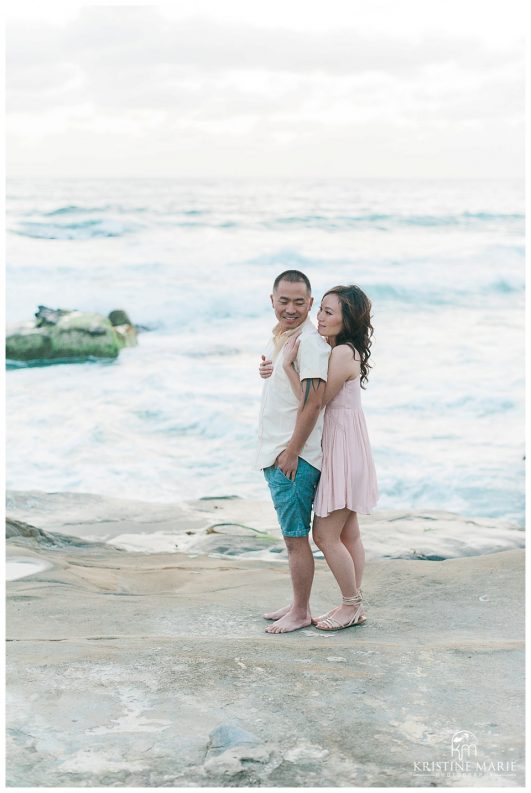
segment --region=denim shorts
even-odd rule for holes
[[[304,537],[308,535],[310,530],[311,511],[315,493],[321,472],[303,459],[299,457],[295,480],[291,480],[275,465],[264,468],[263,473],[268,484],[281,529],[284,536],[289,537]]]

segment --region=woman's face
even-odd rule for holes
[[[320,308],[317,314],[318,328],[318,333],[329,338],[336,337],[343,329],[341,302],[335,292],[327,295],[322,299]]]

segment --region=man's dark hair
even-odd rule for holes
[[[297,270],[288,270],[278,275],[274,282],[273,291],[277,291],[276,290],[279,284],[283,280],[290,282],[304,282],[306,285],[308,293],[311,294],[311,285],[309,280],[307,276],[301,272]]]

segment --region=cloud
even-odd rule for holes
[[[412,30],[408,36],[398,36],[384,29],[377,35],[364,33],[354,27],[317,31],[296,30],[284,28],[262,28],[198,17],[172,21],[162,17],[154,7],[142,6],[83,7],[78,17],[61,29],[28,23],[11,23],[8,38],[8,63],[27,62],[44,65],[62,58],[89,65],[95,64],[131,66],[168,65],[192,67],[204,72],[235,69],[281,71],[300,73],[316,71],[333,74],[349,74],[375,70],[396,73],[410,73],[427,64],[450,61],[464,65],[481,66],[514,58],[514,46],[491,46],[473,35],[432,33],[420,35]]]
[[[469,28],[455,34],[444,30],[420,33],[415,28],[397,33],[382,23],[381,30],[354,25],[328,30],[259,26],[246,22],[194,17],[167,18],[154,7],[140,6],[86,7],[61,27],[20,20],[11,23],[8,29],[8,96],[10,161],[21,164],[25,147],[36,156],[54,145],[72,153],[88,147],[106,163],[115,138],[129,136],[131,158],[139,140],[167,155],[173,151],[173,162],[183,164],[177,148],[181,146],[191,167],[205,164],[204,150],[213,148],[233,158],[235,145],[260,154],[266,169],[268,156],[277,164],[278,156],[305,144],[309,158],[315,158],[315,151],[335,144],[347,156],[346,168],[358,162],[352,147],[364,144],[366,157],[379,169],[376,141],[395,139],[404,158],[408,135],[434,151],[446,149],[442,139],[462,136],[463,148],[470,145],[472,133],[485,136],[480,149],[497,151],[508,146],[519,152],[523,110],[523,54],[518,36],[498,42],[476,36]],[[507,154],[504,163],[514,171],[516,160]]]

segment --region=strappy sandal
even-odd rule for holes
[[[312,624],[315,625],[319,622],[321,622],[331,617],[333,614],[340,606],[336,606],[327,613],[315,618],[311,617]],[[363,593],[361,587],[358,591],[363,600]],[[343,599],[344,604],[349,605],[345,601],[345,599]],[[362,619],[359,624],[360,624],[366,620]]]
[[[344,624],[340,623],[331,616],[334,610],[333,610],[323,617],[317,619],[315,625],[318,630],[340,630],[359,625],[363,625],[367,620],[365,615],[358,616],[362,608],[363,595],[361,588],[356,595],[348,597],[343,596],[342,601],[344,605],[354,605],[358,603],[360,604],[357,610],[351,620]],[[322,623],[322,627],[316,623]]]
[[[319,622],[321,622],[325,619],[329,618],[334,612],[338,608],[337,606],[325,614],[321,616],[314,618],[313,616],[311,619],[312,624],[315,625]]]

